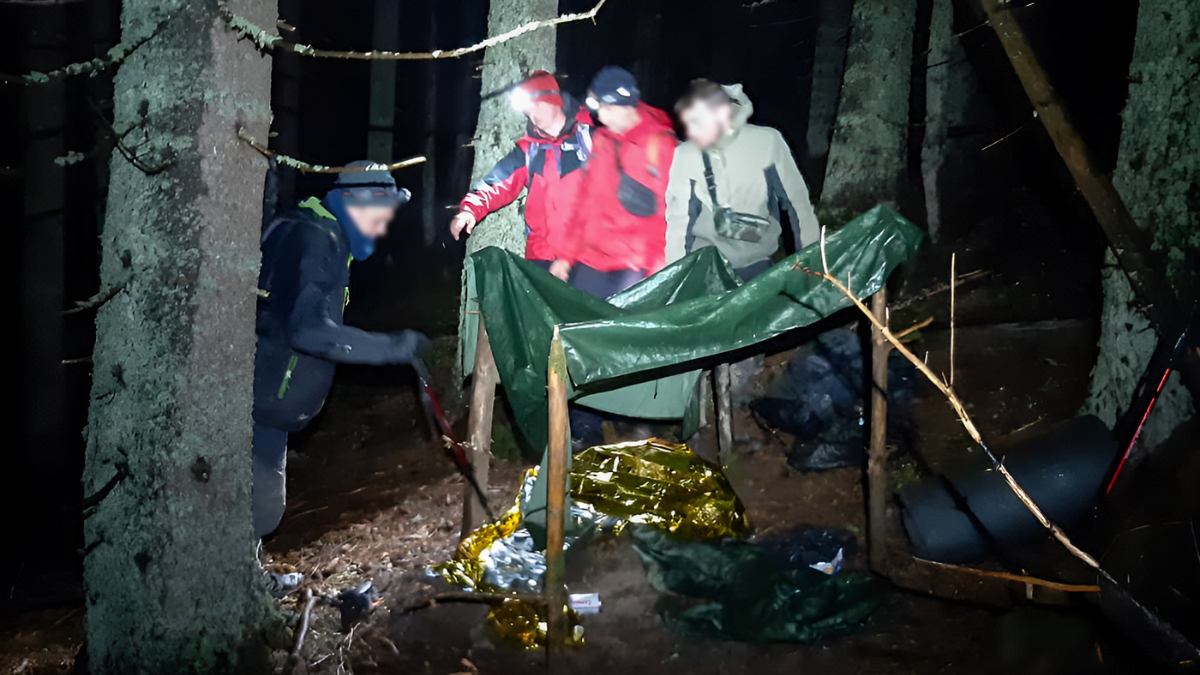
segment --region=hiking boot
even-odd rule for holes
[[[303,575],[299,573],[275,573],[264,570],[264,583],[271,596],[277,599],[283,598],[298,588],[303,581]]]

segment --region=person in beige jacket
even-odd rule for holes
[[[745,282],[767,270],[780,246],[782,214],[786,212],[795,251],[817,242],[819,227],[805,182],[785,140],[777,129],[748,123],[754,108],[739,84],[723,86],[709,80],[695,80],[675,107],[689,138],[675,150],[666,196],[667,240],[666,259],[668,264],[701,247],[716,246]]]

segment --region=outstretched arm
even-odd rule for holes
[[[333,294],[342,292],[340,270],[347,262],[339,259],[335,243],[327,234],[311,228],[312,232],[305,232],[304,251],[300,261],[298,280],[300,285],[294,307],[289,318],[291,346],[297,351],[334,362],[377,365],[407,363],[427,347],[429,340],[419,333],[408,331],[394,334],[371,332],[344,325],[330,316],[329,297]]]
[[[452,234],[456,240],[464,228],[469,235],[477,223],[487,215],[513,202],[526,186],[528,179],[525,152],[518,145],[488,172],[463,199],[460,204],[460,212],[451,223]]]

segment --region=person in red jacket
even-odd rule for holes
[[[527,133],[516,141],[516,147],[495,165],[460,203],[460,211],[451,222],[450,232],[456,241],[464,230],[469,235],[485,216],[513,202],[525,188],[529,191],[524,212],[527,239],[525,257],[547,269],[556,258],[565,234],[564,230],[576,203],[576,195],[583,176],[582,170],[592,151],[592,117],[586,109],[561,90],[555,78],[547,71],[537,71],[510,92],[510,99],[514,107],[528,118]]]
[[[560,254],[550,269],[552,274],[597,297],[610,297],[665,266],[665,193],[677,139],[668,113],[642,103],[633,75],[621,68],[609,65],[600,71],[589,86],[588,105],[597,111],[603,127],[596,132],[591,160],[586,168],[577,199],[579,206],[566,230],[567,236]]]

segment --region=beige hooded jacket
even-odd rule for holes
[[[735,211],[765,217],[772,223],[760,241],[751,242],[719,236],[714,228],[712,203],[705,178],[701,149],[689,141],[677,147],[671,168],[666,196],[667,240],[666,261],[670,263],[701,247],[716,246],[734,268],[741,268],[772,257],[779,247],[781,214],[787,211],[796,248],[800,249],[816,242],[819,236],[819,227],[806,184],[782,135],[775,129],[747,123],[754,109],[739,84],[724,86],[733,101],[733,130],[708,152],[713,166],[718,200]]]

